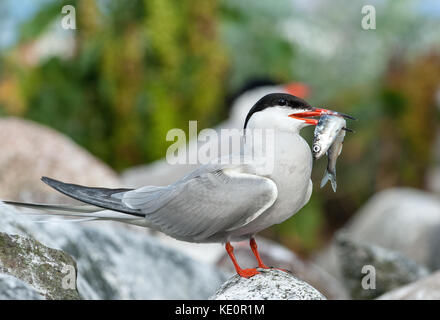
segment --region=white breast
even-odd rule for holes
[[[312,187],[310,178],[312,167],[312,156],[310,148],[306,141],[296,132],[280,130],[275,130],[274,166],[272,172],[266,175],[276,183],[278,190],[278,197],[274,205],[256,219],[243,227],[234,231],[231,235],[231,238],[254,234],[274,224],[280,223],[284,221],[300,210],[308,201],[311,195]]]

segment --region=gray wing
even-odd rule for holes
[[[42,177],[41,180],[56,190],[72,198],[98,207],[117,211],[133,215],[144,217],[145,215],[138,210],[133,209],[124,205],[118,195],[134,189],[115,189],[101,188],[87,187],[74,184],[65,183],[57,180],[46,177]]]
[[[124,193],[122,201],[126,206],[145,213],[146,219],[161,231],[173,237],[183,239],[191,239],[195,241],[200,241],[219,232],[230,231],[246,224],[255,219],[275,202],[278,194],[276,184],[270,179],[253,174],[246,166],[234,166],[206,165],[196,170],[172,185],[164,187],[145,187]]]

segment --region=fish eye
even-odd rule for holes
[[[288,102],[284,99],[279,99],[278,104],[280,106],[285,106],[287,103]]]
[[[313,151],[315,152],[319,152],[321,149],[319,145],[315,145],[314,147],[313,145]]]

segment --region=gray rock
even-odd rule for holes
[[[121,184],[116,174],[112,169],[85,150],[77,145],[69,138],[49,128],[27,120],[11,117],[2,117],[0,121],[0,144],[3,150],[0,154],[0,199],[23,201],[48,202],[75,202],[57,192],[54,192],[47,186],[39,181],[43,175],[69,182],[93,186],[120,187]]]
[[[31,222],[29,215],[22,214],[10,206],[6,206],[0,202],[0,230],[7,233],[25,235],[33,238],[48,246],[63,250],[69,254],[76,260],[78,268],[78,290],[82,299],[208,299],[225,280],[226,276],[213,266],[197,262],[182,253],[162,245],[144,229],[139,227],[129,227],[121,223],[101,222],[66,222],[56,218],[45,223]]]
[[[440,165],[438,165],[427,169],[426,178],[426,186],[428,190],[434,193],[440,194]]]
[[[28,284],[10,275],[4,274],[0,274],[0,300],[41,300],[45,298]]]
[[[28,284],[47,299],[68,300],[76,300],[80,298],[76,289],[76,276],[77,272],[76,263],[69,255],[62,251],[46,247],[34,239],[24,237],[17,235],[10,235],[0,232],[0,272],[12,275]]]
[[[346,289],[337,279],[315,264],[304,260],[299,257],[293,252],[285,247],[273,241],[259,237],[257,239],[259,253],[262,259],[267,266],[279,268],[291,271],[292,275],[308,283],[320,291],[329,299],[348,299],[349,296]],[[246,268],[252,268],[256,266],[256,260],[249,246],[249,241],[238,243],[234,246],[234,253],[241,267]],[[225,251],[217,264],[221,269],[231,273],[235,273],[234,267]]]
[[[254,276],[249,279],[240,277],[239,275],[235,275],[224,283],[210,299],[213,300],[322,300],[327,299],[320,292],[307,283],[296,278],[289,273],[275,269],[257,269],[261,273]]]
[[[377,298],[377,299],[382,300],[440,300],[440,271],[439,271],[415,282],[393,290]]]
[[[412,282],[424,276],[428,275],[428,270],[397,252],[391,251],[380,247],[354,241],[350,240],[346,235],[340,232],[336,238],[337,247],[339,255],[339,261],[342,273],[344,284],[350,292],[352,298],[357,299],[372,299],[384,293],[401,286]],[[363,279],[366,281],[366,288],[362,287]],[[373,281],[373,287],[370,287],[371,281]],[[374,278],[367,279],[370,275]]]
[[[351,221],[348,226],[348,231],[352,239],[374,244],[391,250],[400,252],[419,263],[428,267],[433,270],[440,267],[440,199],[433,194],[409,188],[397,188],[381,192],[372,198]]]
[[[405,188],[393,188],[381,192],[372,197],[353,217],[344,229],[350,239],[378,246],[393,251],[400,252],[420,265],[424,266],[431,270],[440,269],[440,199],[435,195],[415,189]],[[338,257],[334,240],[330,245],[314,257],[313,261],[336,277],[341,278],[339,270]]]

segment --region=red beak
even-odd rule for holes
[[[297,113],[296,113],[289,115],[289,117],[304,121],[304,122],[309,124],[316,125],[318,124],[318,119],[307,119],[303,117],[309,117],[320,116],[324,114],[335,115],[339,116],[353,120],[357,120],[355,118],[345,114],[330,110],[327,109],[317,108],[312,109],[314,110]]]
[[[303,121],[308,124],[315,125],[317,125],[319,120],[317,119],[309,119],[298,117],[297,114],[293,114],[289,115],[289,117]],[[300,113],[298,114],[302,114],[304,113]]]

